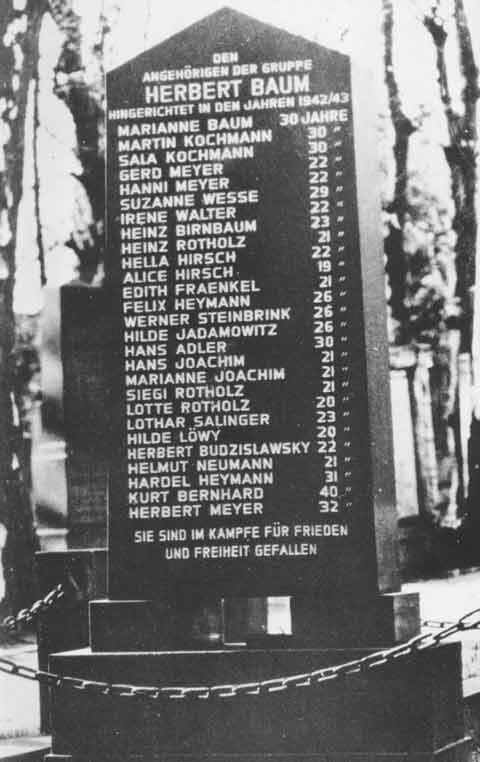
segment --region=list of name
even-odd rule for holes
[[[351,478],[355,468],[351,399],[352,363],[348,308],[354,284],[349,277],[349,184],[345,174],[345,141],[352,139],[349,90],[316,91],[314,65],[311,59],[247,62],[236,51],[213,54],[210,64],[143,72],[137,106],[110,109],[108,116],[116,178],[114,214],[119,230],[125,386],[124,410],[126,451],[128,543],[134,546],[155,545],[161,557],[172,564],[247,559],[317,558],[325,542],[342,542],[349,534],[349,517],[354,507]],[[255,168],[282,164],[281,146],[293,148],[305,216],[298,223],[306,228],[301,251],[290,250],[287,257],[302,259],[301,284],[295,282],[295,264],[283,271],[270,251],[267,268],[261,265],[266,244],[265,217],[271,204],[268,187]],[[308,382],[301,388],[303,355]]]

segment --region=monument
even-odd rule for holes
[[[104,548],[106,544],[106,510],[109,455],[105,433],[111,426],[108,401],[110,393],[107,385],[110,348],[112,342],[108,309],[103,289],[76,283],[63,286],[61,290],[61,337],[64,401],[64,423],[66,446],[67,515],[68,537],[68,548]]]
[[[91,648],[51,657],[52,668],[64,674],[139,685],[226,684],[268,679],[348,660],[362,651],[403,641],[418,632],[418,599],[400,594],[395,555],[395,504],[391,443],[383,269],[368,87],[345,56],[224,8],[110,73],[107,78],[107,274],[116,343],[110,365],[113,433],[110,441],[108,599],[90,604]],[[314,754],[318,760],[381,759],[467,759],[459,708],[458,648],[451,644],[376,673],[308,692],[231,699],[227,702],[141,703],[136,699],[113,706],[108,695],[82,696],[54,688],[54,753],[81,760],[182,758]],[[289,595],[293,629],[286,648],[276,648],[267,631],[253,648],[226,643],[232,601]],[[211,632],[199,631],[201,613],[210,612]]]
[[[372,207],[374,182],[355,172],[355,154],[371,157],[365,105],[354,115],[349,58],[224,12],[108,74],[108,271],[116,305],[118,348],[110,386],[117,391],[110,491],[109,531],[110,597],[114,599],[185,599],[212,593],[219,597],[293,595],[293,609],[306,597],[339,608],[335,620],[346,610],[412,605],[412,599],[378,600],[378,593],[396,590],[394,480],[389,437],[388,376],[383,305],[384,284],[377,221],[359,226],[359,214]]]

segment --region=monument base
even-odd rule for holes
[[[465,739],[431,754],[378,754],[334,753],[309,755],[310,762],[468,762],[471,758],[471,739]],[[162,755],[162,762],[207,762],[206,757],[190,757],[183,755],[179,758],[173,755]],[[69,755],[62,755],[50,754],[45,757],[45,762],[74,762],[74,758]],[[287,757],[283,756],[277,757],[268,754],[268,762],[298,762],[298,757],[293,756]],[[262,757],[258,756],[238,757],[233,758],[239,762],[262,762]],[[215,762],[231,762],[232,754],[227,757],[217,757]],[[138,762],[139,757],[134,757],[131,762]]]
[[[107,549],[78,549],[78,550],[38,552],[35,557],[39,591],[42,598],[49,593],[60,583],[67,584],[66,596],[60,604],[40,613],[37,622],[38,661],[40,670],[48,670],[48,657],[52,652],[89,646],[89,636],[88,603],[90,599],[105,595],[107,586]],[[50,734],[50,702],[48,686],[40,685],[40,693],[41,733]]]
[[[106,600],[91,600],[89,607],[90,631],[90,644],[92,651],[158,651],[166,649],[178,650],[216,646],[223,642],[223,629],[221,603],[216,600],[199,599],[195,603],[189,600],[174,605],[166,601],[128,600]]]
[[[334,601],[327,602],[317,601],[310,596],[292,598],[292,633],[297,641],[310,645],[329,647],[333,644],[343,647],[358,645],[372,647],[397,644],[406,641],[420,633],[420,608],[419,595],[415,593],[402,593],[398,592],[379,595],[359,601],[355,599],[343,599],[340,605]]]
[[[92,691],[76,691],[60,685],[53,688],[53,751],[46,759],[79,762],[182,762],[201,762],[214,758],[216,762],[278,762],[294,762],[300,757],[317,762],[421,761],[468,762],[471,742],[465,737],[461,695],[460,645],[451,642],[366,672],[317,685],[230,698],[170,700],[164,699],[147,701],[138,697],[114,697]],[[141,653],[96,653],[85,649],[51,656],[50,667],[54,672],[94,680],[147,686],[183,686],[224,685],[253,682],[308,672],[325,666],[342,663],[369,653],[372,649],[334,649],[230,650]]]
[[[98,600],[90,602],[90,644],[93,651],[132,651],[216,647],[219,643],[244,642],[253,647],[275,647],[280,637],[269,633],[267,599],[255,599],[259,605],[251,607],[252,599],[233,598],[224,600],[202,599],[184,601],[182,606],[164,601]],[[356,647],[384,647],[404,642],[420,632],[419,598],[416,593],[393,593],[373,597],[363,600],[342,601],[342,606],[323,602],[311,596],[290,598],[291,634],[281,636],[282,644],[291,647],[351,648]]]

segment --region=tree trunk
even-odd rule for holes
[[[459,479],[459,464],[463,458],[459,447],[458,368],[460,352],[472,352],[472,318],[473,296],[472,291],[475,281],[475,254],[477,227],[475,203],[476,183],[476,152],[477,136],[476,119],[478,92],[478,71],[475,63],[471,38],[465,11],[463,0],[455,0],[454,16],[459,48],[460,70],[464,80],[464,87],[462,92],[463,114],[456,113],[452,104],[445,54],[447,32],[438,11],[438,1],[424,18],[424,24],[431,36],[435,46],[439,91],[447,124],[450,141],[444,148],[445,157],[450,170],[451,190],[455,211],[452,225],[457,237],[455,248],[457,280],[455,294],[459,309],[458,317],[454,312],[448,322],[443,365],[447,388],[442,409],[442,429],[440,443],[446,509],[441,520],[442,525],[451,526],[458,522],[468,485]],[[457,508],[455,518],[453,507],[455,501]]]
[[[3,136],[0,157],[0,419],[2,426],[0,441],[0,521],[4,527],[6,536],[2,557],[5,593],[2,605],[3,612],[10,612],[31,603],[35,593],[33,566],[36,544],[29,489],[27,453],[24,444],[19,413],[20,405],[20,384],[15,364],[15,318],[13,308],[13,291],[15,275],[15,247],[18,207],[22,191],[22,177],[24,150],[24,132],[28,87],[36,68],[38,53],[38,40],[45,4],[40,0],[30,0],[24,4],[23,10],[16,10],[11,0],[0,0],[0,66],[2,73],[1,95],[5,99],[6,107],[0,118],[0,132]]]
[[[405,305],[407,272],[405,254],[403,248],[403,228],[408,207],[407,191],[408,175],[408,156],[410,135],[417,129],[404,112],[394,71],[393,52],[393,39],[394,17],[392,0],[383,0],[384,77],[387,89],[389,106],[394,132],[394,142],[393,151],[395,163],[395,181],[393,198],[386,210],[391,217],[388,226],[389,231],[385,241],[386,268],[390,289],[389,305],[392,317],[398,325],[397,344],[403,344],[408,341],[407,312]]]
[[[442,527],[455,529],[460,525],[459,497],[462,484],[459,466],[459,427],[458,370],[460,339],[460,330],[450,329],[441,335],[434,357],[434,381],[432,385],[437,397],[433,412],[436,419],[436,446],[439,476],[439,491],[440,495],[439,508],[439,523]]]
[[[430,371],[432,364],[432,353],[429,345],[420,345],[417,349],[417,361],[412,383],[412,397],[413,421],[417,458],[419,501],[419,512],[431,523],[436,523],[438,519],[439,492],[438,487],[438,473],[433,420],[430,381]]]

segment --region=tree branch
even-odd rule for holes
[[[34,75],[33,112],[33,164],[34,182],[33,186],[36,232],[36,237],[40,270],[40,277],[42,286],[46,285],[45,254],[41,217],[40,200],[40,184],[39,163],[38,146],[39,124],[39,78],[38,61],[37,59]]]
[[[392,0],[383,0],[384,63],[385,81],[387,87],[389,107],[395,134],[394,153],[396,168],[394,197],[390,206],[390,210],[396,212],[399,218],[400,225],[402,225],[408,204],[406,196],[408,173],[408,145],[411,134],[415,132],[417,128],[404,112],[400,96],[398,84],[395,76],[393,60],[393,5]]]
[[[477,137],[476,117],[477,103],[480,94],[478,81],[479,77],[478,67],[476,65],[473,50],[472,40],[464,6],[463,0],[455,0],[455,20],[460,52],[460,67],[464,80],[464,87],[462,93],[462,99],[465,111],[464,120],[464,138],[471,141],[476,141]]]

